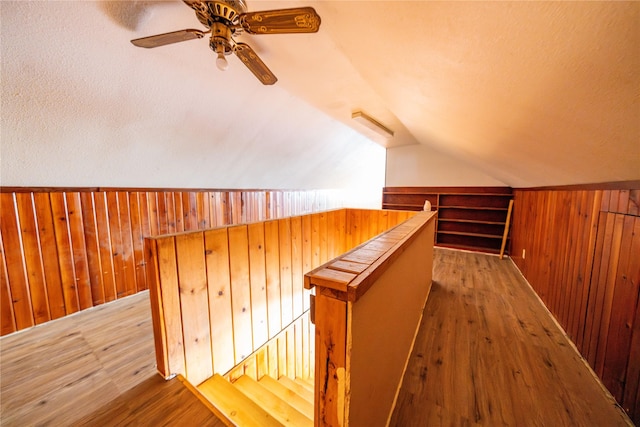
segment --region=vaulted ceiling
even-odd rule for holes
[[[129,39],[187,28],[203,29],[192,10],[181,1],[1,2],[2,84],[2,184],[60,185],[74,183],[77,176],[111,175],[110,185],[131,185],[136,178],[119,181],[112,176],[152,162],[155,186],[170,186],[180,176],[182,185],[204,186],[199,178],[206,169],[218,187],[330,187],[351,179],[348,164],[384,168],[384,148],[421,144],[512,186],[536,186],[640,179],[640,2],[437,2],[415,1],[248,1],[249,11],[312,5],[323,19],[317,34],[241,36],[237,40],[250,44],[279,79],[275,86],[262,86],[237,58],[230,58],[228,71],[218,71],[206,38],[150,49],[134,48]],[[372,142],[350,115],[355,110],[363,110],[394,131],[394,138]],[[65,160],[76,160],[68,167],[74,177],[49,170],[62,168]],[[92,177],[85,185],[104,185]],[[361,182],[370,178],[359,170]],[[138,177],[140,187],[150,182]]]

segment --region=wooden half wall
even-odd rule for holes
[[[143,237],[272,219],[342,207],[344,202],[339,191],[323,190],[298,191],[268,190],[194,190],[87,188],[18,188],[0,187],[0,333],[4,335],[58,318],[147,289],[148,280],[144,266]]]
[[[640,423],[640,189],[564,189],[515,190],[512,232],[512,259],[602,381],[636,424]]]
[[[405,222],[306,274],[304,283],[307,288],[315,287],[316,362],[315,369],[315,426],[383,426],[388,425],[421,319],[423,310],[432,282],[433,246],[436,213],[432,212],[421,212]]]
[[[309,294],[303,287],[305,273],[414,215],[412,212],[342,209],[201,231],[146,238],[146,265],[154,326],[158,371],[166,378],[180,373],[192,384],[197,385],[214,374],[225,374],[299,318],[309,309]]]

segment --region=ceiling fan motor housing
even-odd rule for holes
[[[243,28],[239,25],[240,19],[240,15],[247,11],[246,3],[242,0],[223,0],[221,1],[205,1],[197,3],[191,3],[191,6],[196,12],[197,17],[200,22],[211,29],[210,48],[218,54],[230,55],[233,51],[233,47],[232,36],[240,33]]]
[[[221,22],[229,26],[238,27],[240,15],[247,11],[246,4],[241,0],[225,0],[223,1],[205,1],[190,4],[195,11],[198,19],[204,26],[211,28],[214,22]]]
[[[228,26],[223,23],[218,22],[214,22],[211,27],[211,35],[209,44],[212,50],[217,53],[222,53],[225,55],[231,54],[233,50],[233,46],[231,40],[232,30]]]

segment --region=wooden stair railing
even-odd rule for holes
[[[413,216],[415,212],[356,209],[342,209],[331,211],[200,231],[145,238],[145,260],[150,298],[158,372],[166,379],[179,374],[193,384],[198,384],[215,374],[224,374],[242,364],[245,359],[308,310],[310,292],[303,287],[304,274],[365,241]],[[291,338],[291,346],[308,346],[311,341],[308,328]],[[288,360],[287,369],[302,369],[308,372],[313,362],[308,359],[295,365]]]
[[[403,223],[305,275],[305,287],[316,289],[315,302],[316,353],[315,382],[316,397],[314,418],[316,426],[364,426],[371,427],[388,425],[421,319],[424,306],[431,287],[435,213],[423,212]]]
[[[203,386],[199,393],[211,393],[214,388],[224,395],[232,388],[239,388],[255,398],[257,388],[272,386],[270,378],[283,382],[312,379],[319,364],[315,355],[318,344],[314,338],[317,334],[309,318],[311,290],[303,288],[305,273],[338,256],[338,262],[329,269],[339,266],[345,272],[362,267],[369,257],[383,248],[385,262],[381,265],[374,258],[365,270],[374,279],[404,251],[413,252],[403,242],[413,241],[414,228],[421,229],[425,218],[396,227],[408,218],[414,218],[414,212],[349,209],[332,211],[202,231],[149,238],[145,240],[146,273],[150,284],[150,295],[158,371],[166,379],[180,374],[188,384]],[[236,417],[268,399],[274,402],[277,410],[267,416],[258,411],[247,425],[285,424],[304,420],[268,394],[242,410],[230,409]],[[370,281],[364,279],[360,286],[353,287],[355,299],[370,286]],[[314,419],[309,410],[294,405],[294,409],[308,419]],[[382,232],[380,237],[361,246],[356,246]],[[289,406],[300,398],[289,396]],[[354,247],[347,257],[339,255]],[[229,404],[225,402],[213,405],[219,408]],[[313,412],[317,414],[317,401]]]

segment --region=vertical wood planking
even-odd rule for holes
[[[43,263],[37,231],[38,227],[35,216],[33,202],[31,193],[20,193],[16,195],[16,202],[17,210],[20,226],[20,237],[22,241],[23,250],[25,254],[25,264],[27,276],[28,289],[31,296],[31,302],[34,320],[36,324],[43,323],[51,319],[49,307],[43,267]]]
[[[638,327],[638,300],[640,293],[635,276],[640,275],[637,253],[637,216],[628,214],[635,211],[636,190],[596,190],[562,191],[547,190],[525,191],[517,190],[514,221],[512,231],[513,259],[527,279],[567,332],[585,358],[633,419],[640,408],[635,407],[640,369],[636,360],[640,351],[633,348],[640,340],[634,337],[634,332]],[[522,250],[526,250],[526,260],[521,257]]]
[[[320,256],[320,264],[324,264],[330,260],[328,252],[328,248],[329,244],[327,236],[328,235],[327,213],[323,212],[318,213],[319,229]]]
[[[58,258],[60,268],[66,312],[68,314],[76,312],[80,309],[76,284],[76,276],[71,244],[71,234],[69,229],[67,208],[66,203],[66,198],[64,193],[50,193],[52,212],[54,219],[54,226]]]
[[[206,229],[211,228],[209,208],[208,199],[208,192],[198,192],[195,194],[196,200],[196,207],[197,229],[202,230]]]
[[[170,192],[162,192],[159,196],[163,201],[163,206],[165,207],[166,217],[163,216],[160,220],[163,224],[161,225],[160,230],[164,229],[166,233],[175,233],[184,230],[182,229],[178,229],[178,224],[182,224],[182,218],[176,218],[176,203],[174,197],[175,197],[174,193]]]
[[[306,379],[310,378],[311,371],[310,370],[311,363],[314,363],[310,359],[310,347],[312,343],[309,338],[314,335],[310,335],[309,320],[308,311],[306,315],[302,317],[301,328],[301,343],[302,347],[301,350],[302,354],[301,369],[301,374],[302,378]]]
[[[307,296],[304,290],[303,252],[302,220],[301,216],[291,217],[291,261],[292,285],[293,317],[296,318],[301,315],[308,305],[306,302]]]
[[[0,218],[0,230],[2,235],[3,249],[3,253],[5,257],[7,272],[7,276],[11,292],[12,303],[15,314],[15,320],[17,329],[21,329],[35,325],[33,314],[24,259],[21,255],[23,252],[20,236],[17,212],[14,195],[3,192],[0,196],[0,202],[3,214]]]
[[[94,203],[96,219],[97,235],[99,250],[99,254],[102,272],[102,278],[104,289],[105,302],[111,301],[117,299],[117,290],[116,286],[114,262],[112,254],[111,234],[110,229],[108,213],[108,207],[106,193],[102,192],[98,192],[94,194]]]
[[[155,236],[159,235],[158,205],[157,199],[159,193],[150,191],[146,192],[147,200],[147,210],[148,216],[149,232],[148,236]]]
[[[295,337],[295,322],[287,329],[285,333],[284,342],[286,354],[285,356],[286,374],[290,379],[295,379],[296,375],[296,356],[295,352],[296,348]]]
[[[156,199],[157,205],[156,214],[158,222],[158,234],[162,235],[171,232],[169,229],[169,223],[167,207],[167,192],[158,191]],[[172,219],[171,223],[173,227],[173,231],[175,232],[175,209],[171,214],[173,219]]]
[[[602,376],[603,382],[618,402],[622,402],[624,393],[627,366],[629,362],[632,329],[636,308],[640,294],[640,274],[639,261],[633,261],[633,254],[640,254],[640,218],[628,215],[616,215],[624,218],[624,222],[620,247],[620,258],[614,281],[613,292],[611,303],[609,330],[605,340],[603,336],[601,352]]]
[[[114,278],[116,293],[116,299],[126,295],[126,283],[125,264],[123,258],[123,250],[122,231],[120,225],[120,210],[118,204],[118,197],[117,192],[106,192],[108,216],[114,272]]]
[[[33,197],[34,199],[36,219],[38,224],[38,234],[42,255],[43,267],[51,317],[54,319],[66,316],[65,303],[56,243],[53,219],[50,200],[48,193],[34,193]]]
[[[91,287],[92,305],[98,305],[105,302],[105,296],[99,245],[96,218],[92,194],[87,192],[80,193],[83,222],[89,278]]]
[[[640,320],[640,299],[636,304],[635,321],[632,328],[629,358],[629,362],[627,366],[626,373],[625,384],[622,403],[623,408],[629,413],[632,419],[637,425],[640,420],[640,402],[637,397],[640,397]],[[636,264],[636,272],[640,268]]]
[[[294,359],[295,363],[294,362],[295,368],[294,376],[298,378],[304,378],[303,369],[304,364],[303,361],[304,357],[303,352],[303,318],[298,318],[294,324],[294,346],[292,358]]]
[[[287,362],[287,353],[286,330],[284,333],[280,333],[276,340],[277,356],[277,368],[280,376],[289,376]]]
[[[133,257],[135,284],[135,293],[146,288],[146,275],[144,265],[144,247],[143,243],[144,230],[142,213],[144,212],[143,203],[144,193],[132,192],[128,195],[129,201],[130,225]]]
[[[313,257],[312,256],[312,231],[311,214],[301,216],[302,244],[302,267],[303,275],[307,272],[312,270]],[[312,291],[305,289],[303,291],[303,303],[305,312],[309,307],[309,296]]]
[[[158,265],[158,276],[161,282],[156,286],[162,302],[161,306],[168,350],[166,357],[169,370],[166,374],[177,373],[186,374],[185,348],[182,323],[180,293],[176,252],[175,239],[172,237],[165,237],[157,240],[156,242]]]
[[[249,263],[251,295],[252,331],[253,335],[254,347],[262,346],[267,341],[269,336],[267,306],[267,283],[265,265],[265,246],[264,223],[259,222],[248,225]]]
[[[199,229],[198,219],[197,204],[197,200],[196,193],[192,191],[183,193],[183,200],[185,223],[185,231],[194,231]]]
[[[320,225],[320,218],[319,214],[312,214],[310,222],[311,222],[311,269],[314,269],[322,264],[321,257],[321,248]]]
[[[372,229],[376,230],[378,226],[372,227],[373,223],[373,216],[371,211],[367,209],[361,209],[360,212],[360,228],[362,235],[362,239],[361,237],[362,242],[366,241],[374,236]]]
[[[320,191],[173,191],[159,190],[138,191],[123,189],[65,191],[35,188],[30,196],[30,191],[2,192],[12,201],[2,207],[2,218],[13,218],[18,231],[19,263],[9,265],[4,254],[6,269],[7,295],[12,294],[12,298],[21,296],[19,290],[13,293],[15,271],[22,269],[29,312],[43,313],[42,308],[48,305],[48,316],[37,315],[38,322],[56,318],[146,289],[147,283],[143,237],[223,225],[235,222],[258,221],[266,219],[311,212],[323,208],[339,206],[339,202],[331,200],[332,193]],[[303,272],[309,270],[311,257],[304,256],[311,246],[303,244],[310,229],[302,224],[302,255],[297,254],[292,246],[291,260],[293,312],[299,313],[298,299],[293,280],[301,257]],[[335,249],[318,215],[315,230],[316,264],[331,258]],[[25,231],[20,231],[20,221],[14,201],[17,196],[22,200],[21,210],[25,213]],[[10,324],[15,324],[16,329],[27,327],[31,322],[16,324],[16,317],[22,314],[14,310]],[[325,214],[327,230],[333,223],[333,211]],[[292,233],[293,245],[299,245]],[[3,330],[12,330],[11,325]]]
[[[175,232],[179,233],[181,232],[188,231],[187,224],[185,224],[186,219],[185,214],[185,207],[182,192],[171,192],[166,194],[170,197],[171,203],[167,202],[167,209],[171,209],[174,213],[174,224]]]
[[[93,299],[91,294],[91,290],[84,232],[81,203],[79,193],[75,192],[66,193],[68,222],[75,274],[76,286],[79,304],[81,310],[88,308],[93,306]]]
[[[584,266],[582,272],[583,286],[579,310],[574,316],[576,316],[577,328],[577,339],[576,343],[578,348],[582,355],[587,354],[584,346],[585,328],[585,320],[591,284],[592,270],[594,264],[595,248],[597,243],[596,239],[598,232],[598,225],[600,216],[599,212],[602,195],[602,191],[597,191],[592,194],[593,197],[589,199],[592,204],[590,217],[586,217],[586,221],[589,228],[586,250],[586,256],[584,256]]]
[[[207,280],[209,287],[208,297],[209,301],[209,321],[212,326],[211,333],[211,344],[214,368],[214,372],[226,372],[234,366],[234,353],[231,285],[229,266],[229,251],[228,234],[225,228],[204,231]]]
[[[229,248],[232,307],[235,359],[236,364],[253,352],[253,339],[251,319],[251,294],[248,245],[249,246],[247,226],[242,225],[228,228],[229,242]]]
[[[212,357],[207,281],[205,261],[205,249],[203,233],[190,233],[175,236],[178,277],[180,292],[180,300],[184,341],[186,368],[186,377],[192,384],[198,384],[211,376],[213,372]]]
[[[17,327],[15,321],[15,314],[13,308],[11,292],[9,285],[5,254],[2,242],[0,238],[0,331],[2,335],[11,333],[17,330]]]
[[[267,305],[269,329],[269,338],[273,337],[282,329],[281,304],[280,273],[279,233],[278,220],[272,220],[264,222],[265,240],[266,280],[267,286]]]
[[[293,313],[293,292],[292,269],[292,251],[291,228],[291,222],[290,218],[285,218],[278,221],[279,241],[280,274],[281,312],[282,326],[287,325],[292,322],[294,318]]]
[[[604,292],[602,304],[602,310],[600,328],[598,335],[598,343],[596,353],[595,371],[601,379],[604,371],[604,361],[613,306],[613,298],[618,272],[622,246],[622,239],[625,219],[625,215],[616,214],[614,218],[614,233],[612,237],[611,252],[609,259],[608,273],[604,282],[597,285],[604,288]]]
[[[278,347],[277,343],[273,341],[269,341],[267,344],[267,357],[268,375],[272,377],[277,379],[281,374],[278,365]]]

